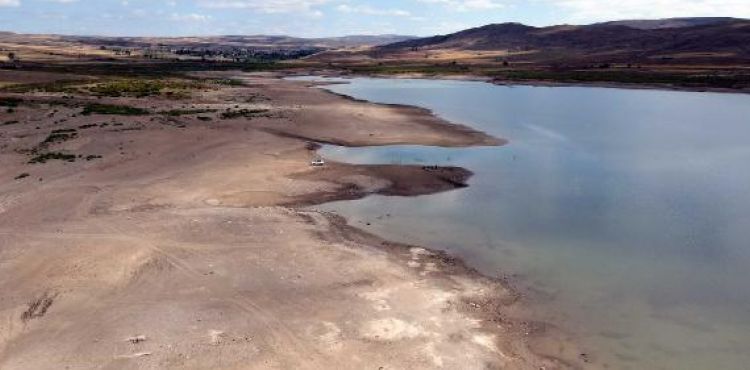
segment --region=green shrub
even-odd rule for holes
[[[7,107],[17,107],[23,100],[18,98],[8,97],[6,98],[0,98],[0,106]]]
[[[243,86],[245,85],[243,81],[235,79],[218,79],[216,80],[209,80],[209,82],[216,84],[230,86]]]
[[[50,133],[56,134],[67,133],[75,133],[78,131],[75,129],[56,129],[58,130],[54,130]]]
[[[77,134],[74,129],[72,133],[67,130],[58,130],[61,131],[66,131],[64,132],[54,132],[50,133],[46,139],[41,143],[42,145],[55,143],[62,142],[73,139],[77,137]]]
[[[122,96],[143,97],[159,95],[163,93],[169,97],[178,98],[186,96],[183,90],[189,90],[205,87],[201,84],[193,81],[186,81],[170,79],[138,79],[133,78],[129,79],[115,80],[101,83],[89,88],[89,91],[100,96],[120,97]]]
[[[145,115],[150,113],[148,111],[140,108],[127,106],[118,105],[100,104],[87,104],[81,113],[83,115],[99,114],[104,115]]]
[[[239,110],[229,110],[222,113],[221,116],[222,119],[231,119],[243,117],[246,118],[251,118],[260,116],[268,112],[268,109],[243,109]]]
[[[175,109],[172,110],[161,112],[161,114],[174,117],[179,116],[187,115],[191,115],[217,112],[217,109]]]
[[[33,164],[41,163],[45,163],[51,160],[60,160],[70,162],[75,162],[76,156],[71,154],[67,154],[59,152],[49,152],[47,153],[39,154],[31,159],[28,163]]]
[[[155,80],[121,80],[117,81],[112,81],[98,84],[88,89],[92,92],[98,95],[114,97],[126,96],[145,97],[159,94],[165,86],[161,81]]]

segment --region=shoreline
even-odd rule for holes
[[[449,130],[455,133],[464,134],[472,138],[472,140],[454,144],[434,144],[425,146],[435,146],[451,148],[490,146],[502,146],[507,145],[509,141],[504,138],[498,138],[473,128],[467,124],[452,122],[438,115],[430,109],[413,105],[388,103],[380,103],[358,98],[323,88],[321,90],[328,94],[353,102],[374,106],[395,108],[409,115],[427,118],[427,122],[432,125],[437,129],[444,131]],[[351,147],[382,146],[397,145],[403,144],[408,145],[414,143],[397,143],[377,144],[369,143],[365,144],[345,143],[338,142],[317,140],[306,137],[297,136],[297,138],[315,141],[322,144],[337,145]],[[341,84],[339,83],[333,83],[309,81],[303,81],[287,80],[293,82],[302,82],[307,84],[311,88],[321,86]],[[284,80],[290,76],[280,76],[279,79]],[[275,134],[286,135],[283,133],[279,132],[275,132]]]
[[[582,352],[575,343],[569,342],[568,334],[562,332],[550,323],[531,320],[527,313],[520,313],[516,310],[524,311],[523,304],[524,295],[509,276],[490,276],[469,265],[464,259],[447,251],[422,245],[417,246],[388,240],[381,236],[349,224],[346,218],[333,212],[319,211],[313,209],[309,211],[322,214],[331,220],[336,234],[344,234],[344,238],[359,241],[363,244],[384,250],[402,260],[410,249],[417,248],[427,251],[438,263],[440,273],[449,276],[465,276],[471,279],[488,282],[508,292],[511,298],[491,298],[479,304],[468,302],[468,312],[486,322],[502,322],[513,326],[520,340],[527,343],[534,354],[551,361],[554,367],[575,368],[592,365],[591,354]],[[357,200],[373,195],[415,197],[471,187],[467,182],[474,174],[471,170],[460,167],[435,167],[439,171],[458,171],[459,181],[435,185],[434,180],[441,181],[439,177],[414,181],[400,186],[404,191],[393,193],[390,188],[376,191],[346,191],[338,194],[327,194],[327,199],[314,196],[315,200],[310,199],[286,205],[294,209],[299,210],[321,204],[333,202]],[[468,125],[452,122],[436,114],[433,110],[415,105],[380,103],[332,91],[325,88],[321,90],[349,101],[377,106],[404,108],[418,111],[423,114],[443,120],[444,127],[464,129],[472,133],[487,134]],[[457,149],[484,146],[503,146],[509,143],[508,139],[492,137],[498,144],[473,144],[448,147]],[[355,166],[377,168],[388,167],[404,170],[422,167],[413,165],[360,165]],[[318,142],[323,144],[355,148],[362,146],[328,142]],[[311,82],[309,88],[328,85],[334,85],[340,83]],[[535,349],[529,340],[550,340]],[[515,319],[507,315],[508,310],[515,311]],[[423,191],[426,184],[428,191]],[[387,146],[399,144],[384,144]],[[479,82],[487,81],[473,80]]]
[[[336,364],[380,364],[390,367],[508,367],[525,369],[572,367],[580,361],[576,350],[535,352],[530,339],[547,336],[535,323],[519,318],[524,311],[510,285],[479,275],[459,259],[442,252],[392,243],[346,224],[342,218],[299,209],[304,204],[376,193],[399,196],[433,193],[463,187],[472,172],[458,168],[332,164],[321,170],[308,166],[316,148],[309,141],[379,145],[410,144],[462,147],[493,140],[488,135],[445,122],[424,110],[351,101],[324,91],[269,77],[242,74],[252,86],[214,88],[194,93],[189,106],[169,99],[103,98],[100,103],[127,105],[156,112],[172,109],[215,109],[209,120],[188,117],[81,115],[77,104],[49,107],[41,103],[21,103],[12,114],[24,122],[0,127],[10,140],[0,154],[0,209],[0,240],[6,247],[7,262],[0,267],[0,280],[15,281],[5,287],[0,311],[11,325],[0,325],[0,368],[51,368],[62,361],[83,368],[102,363],[117,367],[182,367],[299,368],[329,368]],[[99,160],[29,164],[25,149],[36,145],[52,132],[75,132],[63,142],[50,144],[50,149],[83,156],[97,154]],[[238,108],[271,110],[260,117],[222,119],[219,112]],[[67,100],[72,104],[89,98],[79,94]],[[565,348],[575,348],[574,342],[565,342]]]
[[[581,87],[638,90],[671,91],[705,93],[734,94],[750,94],[750,88],[741,89],[703,87],[692,87],[669,84],[632,83],[610,82],[605,81],[589,82],[534,80],[505,80],[474,75],[429,75],[418,73],[392,74],[366,73],[351,73],[333,70],[329,71],[313,71],[309,73],[290,72],[290,77],[311,75],[323,77],[344,78],[355,77],[391,79],[414,79],[460,81],[483,82],[500,86],[563,87]]]

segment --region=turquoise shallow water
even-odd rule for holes
[[[570,87],[496,86],[479,82],[356,78],[345,84],[326,86],[332,91],[375,102],[417,105],[428,108],[443,117],[511,140],[505,147],[456,149],[410,146],[367,148],[325,147],[322,152],[325,157],[349,162],[459,165],[476,172],[469,188],[435,195],[412,198],[373,196],[362,200],[331,203],[317,208],[342,214],[354,224],[391,239],[449,250],[488,274],[515,273],[535,297],[530,300],[541,319],[555,323],[579,338],[586,348],[613,368],[652,369],[747,369],[750,362],[750,193],[750,95]]]

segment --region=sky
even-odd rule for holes
[[[396,34],[422,36],[448,33],[492,23],[518,22],[536,26],[559,24],[585,24],[608,20],[697,16],[728,16],[750,18],[750,0],[474,0],[176,0],[0,0],[0,31],[89,35],[126,36],[249,35],[258,34],[288,35],[306,37],[324,37],[360,34]]]

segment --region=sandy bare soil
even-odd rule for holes
[[[188,99],[73,96],[63,93],[0,94],[0,98],[23,98],[18,107],[0,111],[0,364],[1,369],[160,369],[164,368],[241,369],[419,369],[555,368],[572,365],[553,358],[571,350],[561,346],[543,355],[533,352],[527,342],[530,326],[516,319],[517,295],[498,281],[478,276],[459,261],[423,248],[392,244],[349,227],[337,216],[301,210],[296,205],[359,197],[372,193],[399,195],[421,194],[460,188],[471,173],[463,169],[398,166],[358,166],[336,162],[317,169],[308,164],[316,154],[310,140],[351,145],[403,143],[454,146],[501,143],[497,139],[443,121],[417,108],[382,106],[344,99],[300,83],[244,74],[245,86],[219,86],[193,91]],[[130,116],[80,113],[86,102],[123,104],[159,112],[175,109],[217,109],[213,112],[175,116],[153,114]],[[46,163],[28,163],[40,153],[63,153],[76,156],[73,161],[49,159]],[[264,110],[253,117],[220,118],[229,109]],[[69,136],[55,141],[55,133]]]

